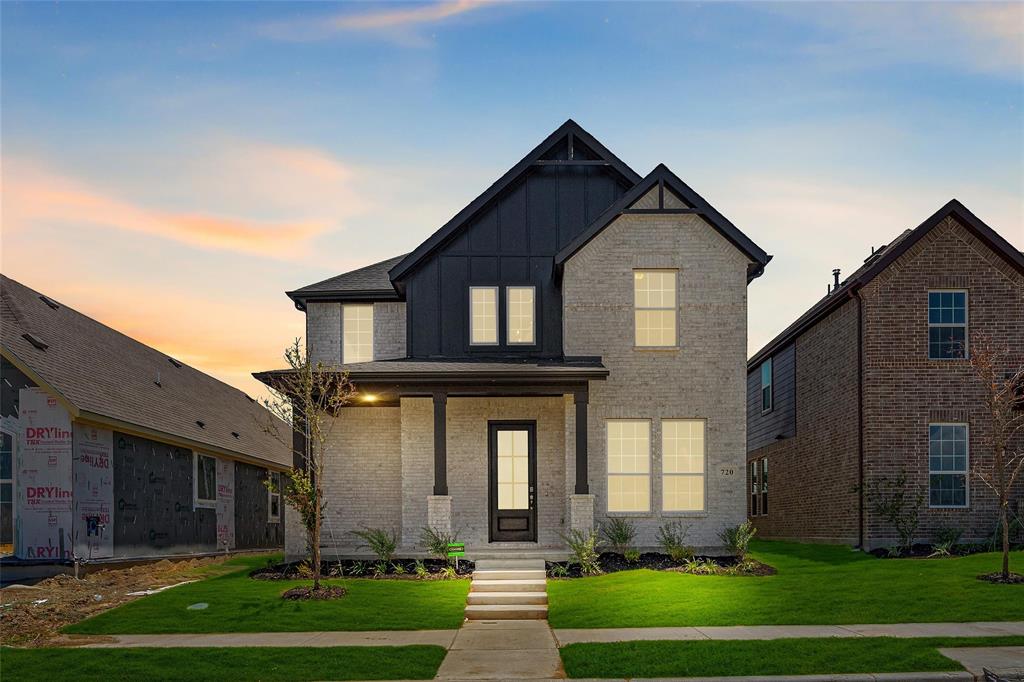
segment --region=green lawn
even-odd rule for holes
[[[566,672],[569,677],[586,678],[654,678],[667,677],[861,673],[955,671],[964,670],[959,663],[940,655],[938,647],[1024,645],[1024,637],[998,637],[994,638],[924,638],[916,639],[878,638],[816,638],[757,641],[746,640],[654,641],[572,644],[560,650]]]
[[[227,562],[240,570],[139,599],[66,628],[64,632],[84,634],[150,634],[173,633],[336,631],[454,629],[462,624],[469,580],[440,581],[349,579],[328,581],[345,586],[349,593],[341,599],[321,602],[298,602],[281,599],[279,595],[289,587],[309,583],[298,581],[261,581],[248,578],[248,571],[266,564],[266,557],[240,557]],[[208,603],[205,610],[188,610],[188,605]]]
[[[120,680],[175,681],[183,679],[210,681],[240,681],[247,680],[278,681],[433,679],[445,655],[445,649],[438,646],[407,646],[399,647],[267,648],[233,648],[17,649],[5,648],[0,651],[0,664],[5,680],[45,680],[77,682]]]
[[[549,621],[555,628],[581,628],[780,624],[817,624],[1024,620],[1024,586],[992,584],[977,580],[975,575],[999,569],[999,554],[983,554],[947,559],[877,559],[846,547],[761,541],[753,544],[753,557],[778,569],[777,575],[762,577],[699,576],[650,570],[627,571],[589,578],[548,581]],[[1013,552],[1011,563],[1019,568],[1024,562],[1024,552]]]

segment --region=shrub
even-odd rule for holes
[[[354,561],[352,565],[349,568],[349,575],[354,576],[361,576],[366,574],[367,570],[367,566],[366,562],[360,561]]]
[[[453,563],[453,558],[448,556],[448,545],[458,542],[457,531],[452,533],[444,531],[440,531],[431,527],[423,527],[420,534],[421,542],[425,549],[434,557],[438,559],[449,563]]]
[[[636,531],[633,524],[629,519],[620,517],[615,517],[610,519],[607,523],[601,525],[601,534],[609,546],[616,552],[623,555],[632,548],[633,541],[636,535]]]
[[[569,573],[567,565],[556,563],[551,565],[550,572],[551,577],[567,577]]]
[[[396,531],[376,528],[363,527],[362,530],[349,531],[364,542],[359,547],[367,547],[377,556],[379,561],[386,563],[391,561],[397,548],[398,541]]]
[[[628,549],[624,552],[624,556],[627,562],[632,563],[638,563],[641,557],[641,552],[637,549]]]
[[[450,565],[445,565],[439,573],[439,578],[444,579],[454,579],[458,577],[458,575],[454,567]]]
[[[602,572],[598,561],[598,549],[600,542],[596,531],[584,532],[573,528],[567,535],[563,535],[563,539],[569,547],[573,556],[569,562],[579,564],[583,575],[597,575]]]
[[[373,572],[376,577],[380,577],[386,575],[388,571],[388,562],[382,560],[376,562],[373,566]]]
[[[936,540],[933,546],[933,550],[929,557],[946,557],[951,556],[953,549],[958,542],[962,534],[962,529],[954,528],[940,528],[936,533]]]
[[[661,526],[658,531],[657,542],[667,555],[677,564],[693,557],[695,552],[693,548],[685,544],[685,539],[689,531],[689,526],[679,521],[672,521]]]
[[[896,531],[900,539],[900,549],[909,551],[913,545],[914,536],[918,528],[920,510],[924,502],[924,495],[919,492],[915,495],[911,493],[907,475],[903,473],[892,479],[884,477],[877,480],[871,485],[864,488],[872,513],[885,519]]]
[[[423,561],[421,560],[416,560],[414,567],[414,572],[417,577],[421,579],[429,578],[430,574]]]
[[[719,538],[723,543],[737,558],[741,563],[745,558],[749,547],[749,543],[756,533],[756,529],[748,519],[740,525],[723,529],[719,534]]]
[[[404,575],[406,572],[404,565],[400,563],[392,563],[391,567],[394,574],[397,575]]]

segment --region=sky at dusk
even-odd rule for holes
[[[886,243],[956,197],[1016,246],[1024,250],[1024,4],[499,3],[462,1],[429,3],[1,3],[0,120],[2,207],[0,266],[5,274],[254,395],[263,393],[249,372],[279,367],[283,346],[304,333],[304,319],[282,292],[413,249],[569,117],[579,122],[642,176],[662,161],[775,258],[750,288],[749,349],[754,352],[825,293],[833,266],[852,273],[875,245]]]

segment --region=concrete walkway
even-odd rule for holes
[[[556,642],[546,620],[516,620],[474,621],[470,620],[460,629],[435,678],[439,680],[519,680],[565,678]]]
[[[175,647],[327,647],[350,646],[377,646],[438,645],[447,649],[451,647],[459,630],[419,630],[419,631],[307,632],[197,634],[111,635],[109,641],[96,642],[96,636],[88,636],[89,643],[83,646],[88,648]]]
[[[1004,679],[1017,680],[1024,680],[1024,646],[1013,647],[939,648],[940,653],[961,663],[967,671],[982,679],[984,669],[988,669]]]
[[[971,637],[1024,636],[1024,622],[973,622],[969,623],[915,623],[893,624],[837,625],[789,625],[632,628],[584,629],[554,629],[554,635],[560,646],[576,643],[591,642],[595,643],[650,640],[767,640],[788,638],[867,637],[891,637],[904,638],[927,637]]]

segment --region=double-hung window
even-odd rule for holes
[[[690,420],[662,420],[662,463],[663,511],[705,511],[705,421],[696,419]]]
[[[206,507],[211,508],[216,506],[217,495],[216,472],[216,458],[194,453],[194,479],[195,507]]]
[[[758,470],[758,461],[754,460],[749,463],[750,489],[750,496],[749,515],[752,517],[757,516],[759,512],[759,491],[760,493]]]
[[[508,286],[506,290],[507,318],[507,344],[512,345],[531,345],[535,343],[535,288],[531,286]]]
[[[760,460],[760,477],[761,499],[761,507],[760,511],[761,515],[768,515],[768,458],[765,457]]]
[[[470,288],[470,345],[496,345],[498,341],[498,313],[498,288],[493,286],[481,287],[475,286]]]
[[[928,291],[928,359],[958,359],[967,357],[967,291]]]
[[[966,507],[968,503],[967,478],[968,470],[968,426],[964,424],[929,424],[929,507]]]
[[[673,270],[634,270],[634,298],[635,346],[642,348],[672,348],[677,346],[677,319],[676,286],[677,272]]]
[[[607,425],[608,495],[608,512],[646,512],[650,510],[650,422],[646,420],[608,420]]]
[[[373,304],[359,304],[351,305],[346,303],[343,307],[343,348],[342,363],[351,363],[368,362],[373,360]]]
[[[770,412],[773,408],[773,367],[772,358],[767,358],[761,365],[761,409],[762,413]]]
[[[268,474],[269,485],[268,486],[268,516],[270,522],[279,522],[281,510],[281,473],[270,471]]]

